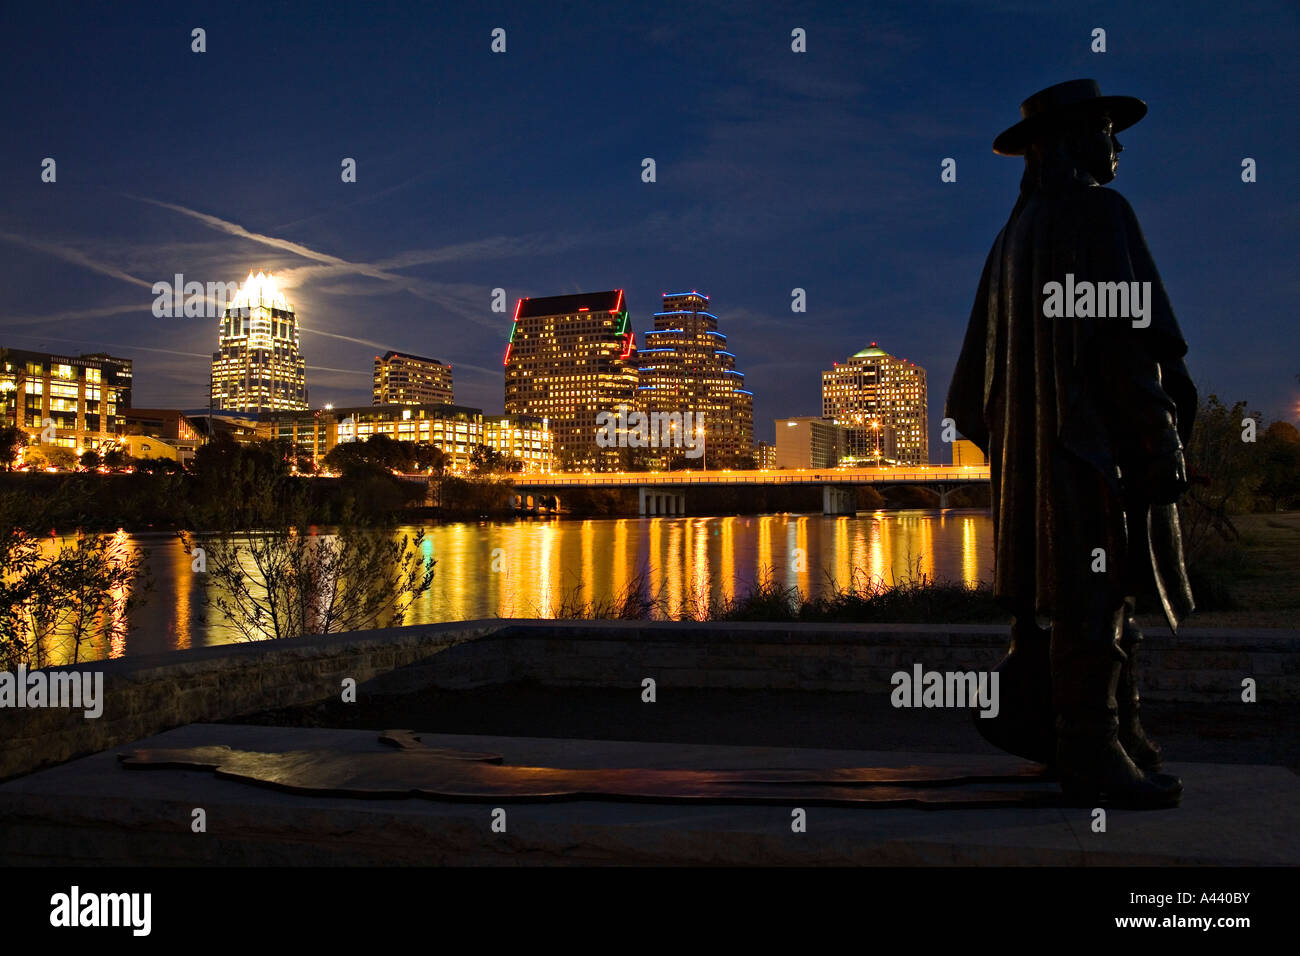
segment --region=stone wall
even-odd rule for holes
[[[992,669],[1006,652],[1007,628],[983,625],[905,625],[734,623],[688,623],[503,621],[499,630],[447,654],[374,680],[364,689],[371,693],[398,693],[424,686],[463,688],[523,679],[553,686],[638,686],[645,676],[670,686],[802,690],[854,693],[889,692],[893,673],[921,664],[925,670],[956,671]],[[1181,631],[1176,639],[1149,631],[1143,647],[1143,689],[1151,700],[1202,702],[1239,700],[1244,677],[1255,679],[1259,700],[1300,702],[1300,631],[1272,629],[1202,629]]]
[[[350,676],[361,685],[359,695],[397,693],[422,687],[465,688],[524,679],[554,686],[637,687],[650,676],[662,687],[789,689],[845,693],[887,693],[892,673],[921,664],[925,670],[978,670],[992,668],[1005,652],[1006,628],[980,625],[799,625],[768,623],[673,623],[484,620],[205,648],[52,669],[104,672],[104,713],[99,719],[86,719],[78,709],[0,709],[0,780],[190,723],[223,720],[256,711],[325,700],[340,693],[342,679]],[[1153,701],[1239,701],[1244,677],[1257,681],[1259,700],[1300,702],[1300,630],[1187,629],[1174,638],[1149,632],[1145,648],[1144,691]]]
[[[88,720],[80,709],[0,709],[0,780],[187,724],[222,720],[258,710],[318,701],[340,693],[343,679],[350,676],[359,683],[495,630],[499,621],[481,621],[438,626],[398,628],[252,644],[235,644],[46,669],[48,671],[104,672],[103,714]]]

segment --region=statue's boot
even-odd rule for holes
[[[991,718],[981,716],[983,711],[973,708],[970,713],[975,727],[987,741],[1002,750],[1044,764],[1054,764],[1056,755],[1056,739],[1052,698],[1050,656],[1051,630],[1037,627],[1033,613],[1022,613],[1013,618],[1010,650],[995,669],[999,676],[999,705],[997,715]]]
[[[1125,657],[1120,673],[1117,695],[1119,726],[1119,741],[1136,765],[1145,771],[1156,771],[1162,767],[1162,754],[1159,746],[1149,739],[1141,726],[1139,710],[1139,690],[1138,655],[1143,636],[1132,615],[1133,606],[1130,601],[1125,608],[1125,620],[1119,645]]]
[[[1057,713],[1057,769],[1066,802],[1076,806],[1102,806],[1135,809],[1163,809],[1179,805],[1183,785],[1176,776],[1145,772],[1136,766],[1118,739],[1119,724],[1116,694],[1125,654],[1118,648],[1124,612],[1118,609],[1092,621],[1054,620],[1050,647],[1055,706]]]

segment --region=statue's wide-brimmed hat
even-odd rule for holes
[[[1064,122],[1105,114],[1110,117],[1115,133],[1129,128],[1143,118],[1147,111],[1146,102],[1127,96],[1102,96],[1098,82],[1090,79],[1080,79],[1057,84],[1035,93],[1020,105],[1022,120],[999,135],[993,143],[993,152],[1007,156],[1023,156],[1028,146],[1046,130]]]

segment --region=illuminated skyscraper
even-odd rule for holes
[[[260,273],[249,275],[220,319],[218,351],[213,353],[211,384],[212,406],[218,410],[257,412],[272,410],[299,410],[308,408],[304,360],[300,352],[300,339],[297,315],[272,276]]]
[[[374,361],[373,404],[411,404],[454,403],[452,375],[452,367],[437,360],[390,351],[382,356],[376,356]]]
[[[599,447],[597,417],[601,412],[615,413],[619,406],[633,406],[637,392],[636,348],[622,289],[603,292],[521,299],[517,305],[505,357],[505,413],[548,420],[559,467],[614,467],[618,460],[618,449]]]
[[[917,465],[929,464],[926,371],[907,360],[892,356],[874,343],[823,373],[823,417],[849,429],[843,463],[866,465],[885,464]],[[892,436],[893,448],[888,447]]]
[[[646,412],[677,413],[694,412],[696,421],[702,420],[704,433],[704,463],[709,467],[753,467],[753,393],[744,388],[744,374],[735,370],[735,357],[727,348],[727,337],[718,331],[718,318],[708,310],[709,296],[694,292],[663,295],[663,311],[654,314],[654,330],[646,333],[641,351],[638,407]]]

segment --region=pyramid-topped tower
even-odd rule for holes
[[[250,274],[220,318],[218,350],[213,353],[211,384],[212,407],[219,410],[246,412],[285,410],[304,410],[308,407],[304,359],[300,350],[300,332],[296,313],[272,274],[260,272]]]

